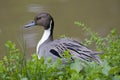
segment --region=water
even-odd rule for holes
[[[20,48],[20,50],[22,50],[23,44],[22,44],[24,40],[26,43],[27,55],[28,57],[33,53],[35,52],[35,48],[37,44],[38,41],[42,35],[43,30],[42,27],[37,27],[26,29],[23,28],[23,25],[27,24],[28,22],[32,20],[35,15],[40,12],[48,12],[53,16],[55,23],[54,37],[57,38],[58,38],[62,35],[66,35],[66,36],[81,40],[81,41],[85,39],[87,36],[87,35],[83,30],[82,32],[81,28],[74,25],[74,21],[80,21],[84,23],[90,27],[93,31],[97,32],[102,36],[106,36],[104,35],[108,34],[111,29],[116,28],[118,31],[119,33],[120,29],[120,0],[104,0],[106,1],[98,0],[87,0],[89,1],[83,0],[38,0],[28,0],[30,1],[24,0],[2,0],[0,4],[0,49],[0,57],[1,59],[6,52],[6,49],[4,45],[7,40],[10,40],[16,43],[18,48]]]

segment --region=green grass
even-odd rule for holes
[[[103,37],[101,37],[83,24],[79,22],[75,22],[76,25],[82,27],[82,28],[86,33],[90,34],[90,37],[84,40],[86,41],[82,42],[87,46],[90,46],[91,44],[95,44],[97,52],[98,51],[102,51],[105,53],[100,55],[100,56],[103,62],[101,65],[99,65],[95,62],[91,62],[89,63],[81,61],[76,59],[74,63],[69,63],[66,65],[61,63],[63,62],[59,59],[55,60],[57,61],[53,63],[51,61],[51,58],[49,58],[46,60],[44,60],[43,56],[39,61],[36,54],[31,55],[31,59],[26,59],[25,57],[25,53],[20,52],[18,48],[17,50],[15,43],[11,42],[12,41],[7,41],[5,45],[7,47],[8,51],[7,55],[3,57],[4,58],[0,60],[0,80],[120,80],[120,35],[118,35],[116,30],[115,29],[111,30],[109,34]],[[69,56],[67,51],[65,51],[65,55],[68,55],[68,60],[70,56]]]

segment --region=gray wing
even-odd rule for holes
[[[73,54],[73,58],[72,56],[73,60],[75,58],[79,58],[83,60],[90,61],[98,61],[96,62],[101,63],[101,61],[98,56],[97,57],[98,52],[95,52],[90,50],[83,45],[77,41],[71,39],[65,38],[66,39],[61,39],[54,41],[55,43],[54,47],[50,49],[50,51],[49,52],[54,55],[58,57],[62,58],[62,55],[60,54],[65,53],[63,52],[67,50],[71,53],[69,54]]]

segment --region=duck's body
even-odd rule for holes
[[[75,58],[80,58],[82,60],[90,61],[94,60],[100,63],[101,63],[101,62],[96,54],[98,53],[96,52],[94,52],[85,47],[80,43],[75,40],[67,38],[61,38],[63,39],[58,39],[56,40],[43,43],[42,45],[38,47],[38,51],[37,51],[39,59],[41,56],[44,56],[45,58],[50,57],[52,57],[52,60],[55,61],[56,59],[56,58],[60,57],[58,58],[62,58],[62,53],[63,55],[64,51],[68,51],[72,54],[73,54],[72,56],[73,60]]]
[[[38,58],[40,58],[42,56],[46,57],[44,58],[52,57],[52,61],[53,61],[57,60],[55,59],[59,57],[60,58],[62,58],[62,53],[63,55],[64,51],[69,51],[70,54],[73,54],[71,58],[71,59],[78,58],[82,60],[91,61],[98,61],[96,62],[101,63],[101,61],[97,55],[98,53],[91,50],[90,50],[84,46],[79,42],[75,40],[67,38],[63,38],[55,40],[53,40],[53,33],[54,23],[53,18],[49,15],[51,14],[45,13],[41,13],[39,14],[35,17],[34,22],[31,23],[27,25],[24,26],[26,27],[30,27],[36,25],[40,25],[44,27],[44,32],[42,37],[37,46],[36,52],[37,50]]]

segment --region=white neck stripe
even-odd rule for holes
[[[39,48],[41,45],[43,43],[48,39],[51,33],[52,21],[51,19],[50,24],[50,29],[49,27],[46,31],[45,29],[42,37],[40,41],[38,42],[36,50],[37,54],[39,52]]]

